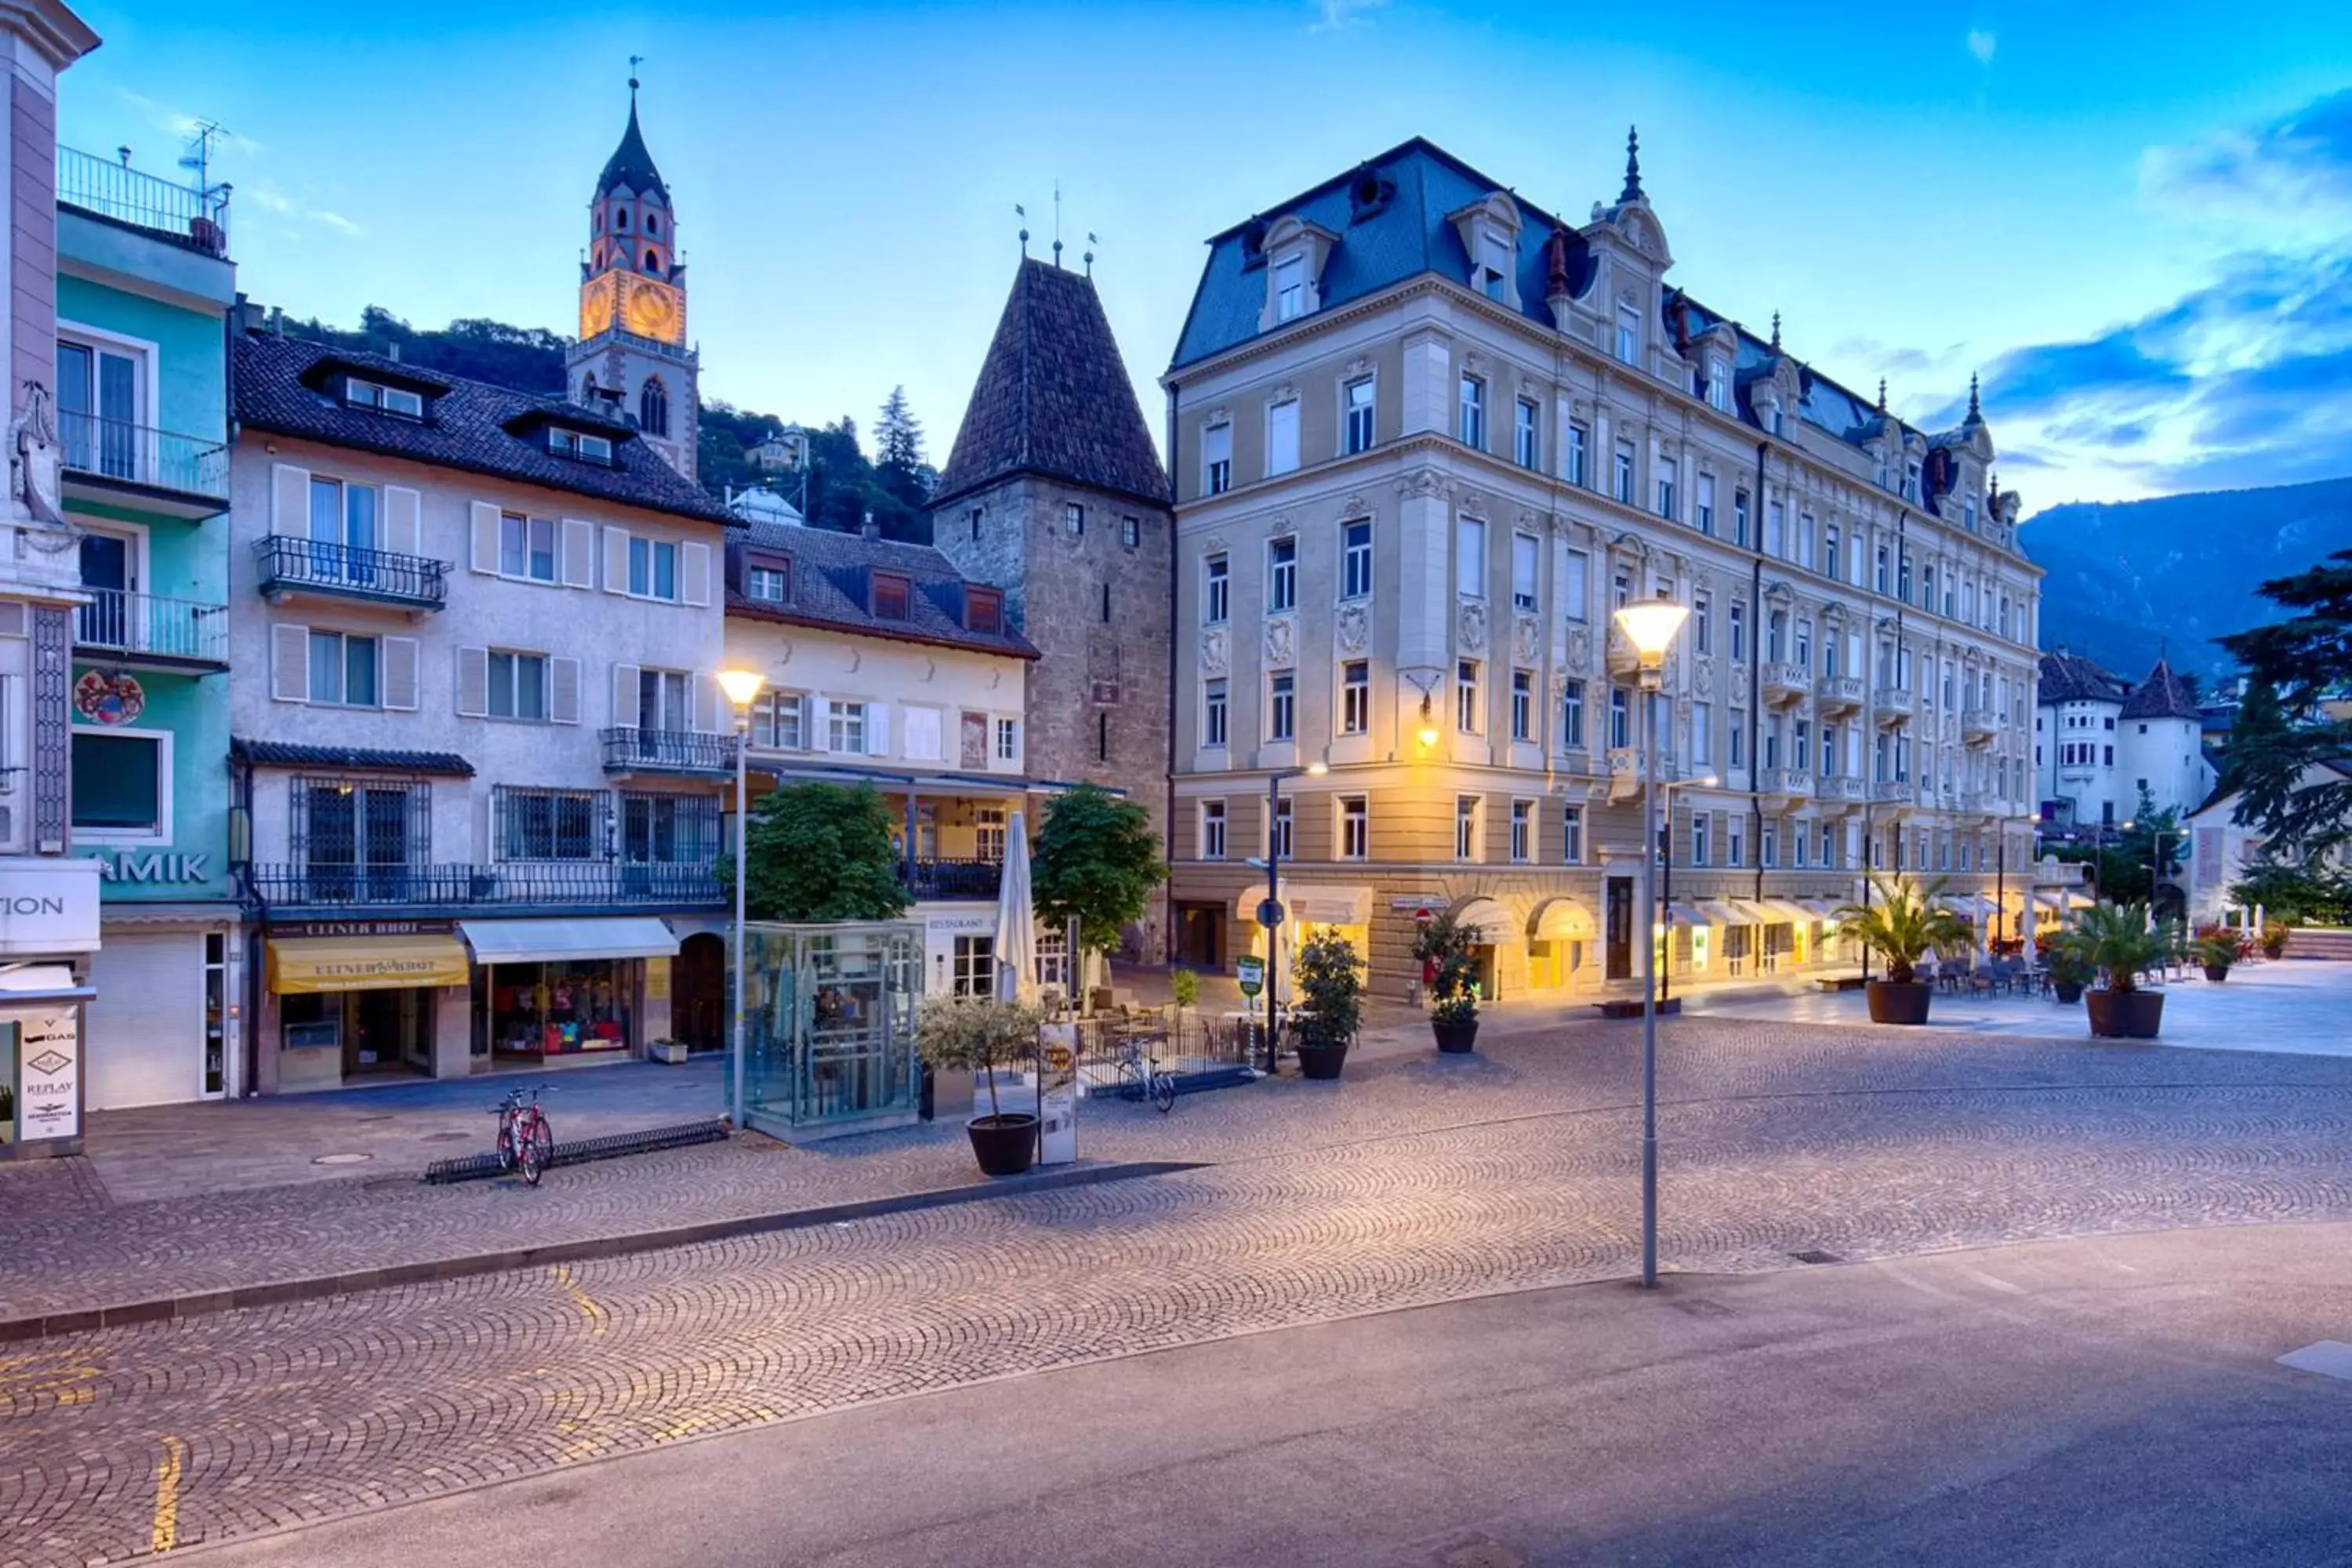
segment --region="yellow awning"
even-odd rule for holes
[[[469,983],[470,966],[467,950],[455,935],[408,935],[362,938],[274,939],[268,942],[268,981],[270,991],[279,994],[465,985]]]

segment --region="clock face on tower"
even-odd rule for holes
[[[614,274],[606,273],[591,279],[583,285],[580,299],[580,337],[585,341],[610,330],[614,324],[618,280]]]
[[[666,342],[679,343],[684,340],[684,304],[681,291],[670,285],[651,279],[628,275],[624,289],[621,325],[631,333]]]

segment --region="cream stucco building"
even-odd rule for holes
[[[1263,891],[1268,774],[1327,764],[1285,784],[1276,821],[1291,923],[1339,926],[1369,952],[1376,989],[1402,990],[1417,911],[1450,907],[1483,928],[1489,994],[1600,994],[1635,973],[1633,886],[1641,835],[1631,649],[1610,632],[1610,612],[1633,596],[1671,595],[1692,613],[1667,671],[1661,736],[1671,792],[1667,903],[1677,984],[1781,973],[1824,960],[1829,911],[1859,893],[1864,865],[1948,876],[1964,909],[2016,933],[2030,850],[2038,570],[2016,548],[2017,498],[1992,482],[1993,443],[1972,395],[1952,430],[1916,430],[1763,336],[1702,307],[1669,279],[1675,258],[1631,156],[1620,196],[1580,224],[1544,212],[1426,142],[1411,142],[1216,237],[1165,384],[1171,405],[1177,503],[1172,884],[1181,957],[1218,964],[1263,940],[1249,914]]]

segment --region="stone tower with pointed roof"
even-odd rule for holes
[[[696,478],[698,413],[698,356],[687,337],[686,268],[678,261],[675,219],[670,196],[641,134],[636,108],[637,81],[632,78],[629,115],[624,135],[598,179],[591,207],[591,237],[582,267],[579,337],[566,356],[567,395],[584,405],[635,418],[647,444],[689,480]]]
[[[1003,587],[1012,622],[1042,653],[1027,679],[1027,755],[1033,777],[1116,787],[1145,807],[1164,842],[1171,637],[1170,485],[1100,300],[1089,276],[1024,258],[933,498],[933,542],[968,578]],[[1158,903],[1130,946],[1153,960],[1161,956],[1166,921]]]

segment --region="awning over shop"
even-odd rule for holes
[[[1290,922],[1363,927],[1371,921],[1372,890],[1367,887],[1289,885],[1281,885],[1277,896]],[[1263,883],[1254,883],[1235,897],[1235,915],[1255,922],[1257,907],[1266,895]]]
[[[1693,903],[1673,900],[1664,906],[1664,924],[1687,927],[1709,923],[1704,914]]]
[[[1731,900],[1696,900],[1695,906],[1708,924],[1727,926],[1751,923],[1748,916],[1740,912]]]
[[[1454,912],[1455,923],[1464,928],[1475,927],[1478,931],[1478,940],[1481,944],[1491,944],[1508,940],[1509,934],[1517,926],[1506,909],[1496,900],[1484,897],[1473,897],[1461,903]]]
[[[1834,900],[1814,898],[1796,901],[1816,919],[1823,921],[1833,921],[1837,919],[1837,910],[1840,906]]]
[[[404,935],[357,938],[271,939],[268,944],[268,979],[270,991],[280,995],[367,990],[467,985],[471,969],[463,945],[451,935]]]
[[[1580,902],[1571,898],[1555,897],[1539,905],[1529,921],[1528,934],[1530,941],[1583,940],[1592,938],[1598,931],[1592,912]]]
[[[94,988],[76,984],[70,966],[64,964],[35,964],[0,969],[0,1007],[94,1000],[98,994]]]
[[[649,916],[592,919],[465,921],[458,925],[477,961],[488,964],[593,959],[620,959],[677,956],[680,942],[664,921]]]

